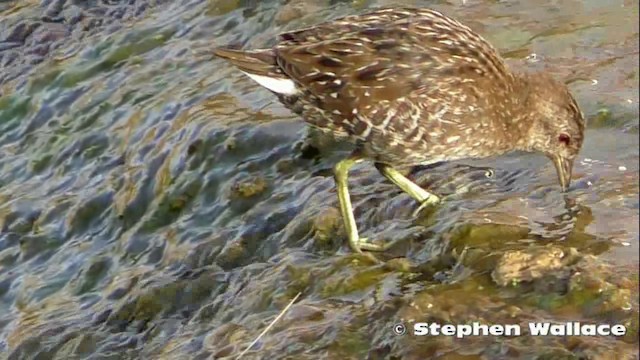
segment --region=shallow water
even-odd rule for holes
[[[330,168],[348,151],[323,139],[320,158],[305,158],[298,149],[306,128],[268,93],[224,62],[207,54],[213,46],[235,43],[248,48],[269,45],[277,33],[381,5],[386,1],[190,1],[86,2],[77,6],[64,1],[10,1],[0,3],[0,164],[0,354],[12,359],[129,358],[236,358],[299,291],[303,294],[289,311],[245,357],[250,358],[529,358],[533,356],[635,359],[638,351],[639,176],[638,109],[638,2],[628,1],[544,1],[512,2],[478,1],[403,1],[394,4],[432,6],[464,21],[492,41],[514,66],[545,69],[568,82],[589,122],[586,142],[574,170],[574,184],[567,198],[558,192],[553,165],[539,155],[521,154],[414,170],[413,177],[420,184],[445,195],[448,200],[434,212],[411,216],[417,205],[365,163],[354,168],[349,181],[362,235],[397,242],[388,253],[377,255],[385,264],[352,253],[346,245]],[[392,324],[408,320],[450,323],[524,324],[543,320],[626,324],[629,333],[623,337],[472,337],[468,338],[395,336]],[[507,253],[533,262],[509,264]],[[522,266],[540,271],[517,272]]]

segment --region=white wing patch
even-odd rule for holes
[[[295,95],[298,91],[293,80],[287,79],[282,79],[259,75],[243,72],[244,73],[255,81],[262,86],[276,93],[287,95]]]

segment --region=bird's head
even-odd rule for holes
[[[566,85],[558,82],[547,75],[541,74],[533,74],[529,76],[526,105],[528,109],[528,120],[531,125],[524,141],[526,150],[541,152],[551,159],[557,171],[559,182],[564,192],[569,188],[572,175],[573,163],[583,144],[585,127],[584,117],[577,104]]]

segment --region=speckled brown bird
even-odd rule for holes
[[[349,16],[309,28],[281,34],[273,48],[245,51],[222,48],[215,49],[216,55],[229,61],[258,83],[273,92],[286,107],[298,114],[313,127],[356,143],[358,148],[351,156],[335,165],[335,178],[341,210],[350,244],[354,251],[387,249],[388,244],[377,244],[359,237],[347,186],[348,171],[356,162],[371,159],[381,173],[424,206],[437,203],[439,198],[418,186],[395,169],[402,166],[421,165],[442,161],[493,156],[516,150],[542,152],[554,162],[563,191],[570,185],[573,162],[583,143],[585,123],[583,115],[567,87],[544,73],[515,73],[508,68],[497,52],[488,42],[465,25],[434,10],[409,8],[382,8],[366,14]]]

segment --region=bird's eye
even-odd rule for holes
[[[565,144],[566,146],[570,145],[571,141],[571,139],[569,135],[565,133],[561,133],[558,137],[558,141],[561,143]]]

